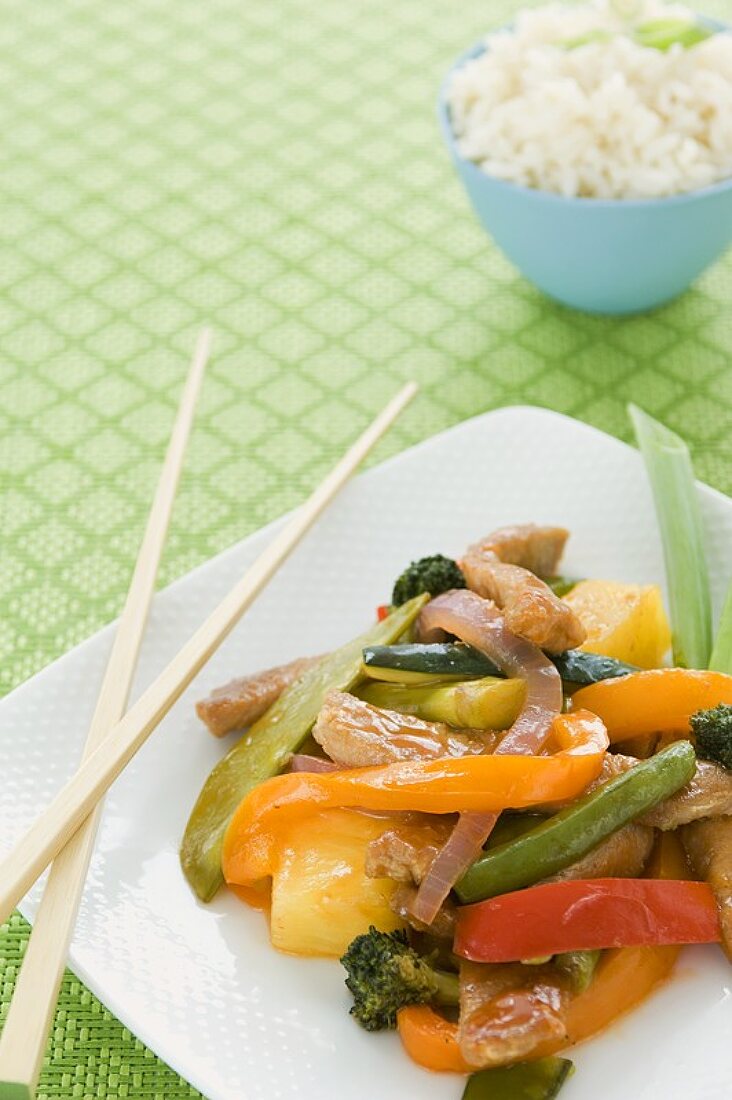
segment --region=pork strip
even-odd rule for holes
[[[693,869],[697,875],[709,884],[715,896],[719,910],[723,948],[732,963],[732,817],[714,817],[682,826],[681,839]]]
[[[504,563],[520,566],[539,576],[550,576],[556,573],[570,532],[564,527],[542,526],[531,524],[505,526],[498,529],[481,541],[480,545],[493,553]]]
[[[732,774],[720,765],[704,760],[697,760],[696,773],[690,782],[638,819],[638,823],[666,831],[670,831],[695,820],[716,816],[732,815]],[[606,753],[601,773],[585,790],[585,795],[634,767],[640,762],[637,758],[619,753]],[[558,803],[546,808],[553,812],[565,807],[567,803]]]
[[[506,626],[514,633],[551,652],[560,652],[580,646],[585,639],[586,633],[579,619],[569,605],[557,597],[536,574],[550,575],[555,572],[568,534],[564,528],[525,525],[500,529],[469,548],[460,563],[468,587],[482,597],[492,600],[503,610]]]
[[[365,865],[366,875],[373,878],[389,878],[397,882],[415,886],[419,885],[427,873],[435,857],[447,840],[454,826],[455,815],[413,815],[412,819],[397,824],[369,843],[366,850]]]
[[[698,759],[696,772],[690,782],[674,794],[644,815],[640,820],[644,823],[666,831],[674,829],[700,819],[729,815],[732,815],[732,773],[718,764]]]
[[[236,679],[215,690],[207,697],[196,704],[196,712],[214,736],[220,737],[234,730],[243,729],[258,720],[277,699],[283,691],[298,679],[310,668],[319,661],[319,657],[303,658],[244,677]]]
[[[566,1012],[570,997],[569,990],[551,964],[526,966],[519,963],[497,964],[481,964],[465,961],[460,965],[460,1009],[458,1039],[462,1055],[469,1064],[479,1069],[512,1064],[531,1055],[540,1043],[565,1039],[566,1035]]]
[[[634,767],[640,762],[638,758],[618,753],[606,752],[603,760],[601,772],[584,790],[581,797],[593,792],[608,782],[618,777]],[[543,811],[552,814],[561,810],[572,804],[576,799],[569,801],[564,800],[552,803],[548,803],[543,807]]]
[[[416,931],[428,933],[433,938],[443,940],[451,947],[454,939],[457,908],[449,899],[441,907],[433,922],[428,925],[414,918],[412,914],[412,908],[416,894],[416,888],[405,884],[399,884],[393,893],[390,900],[390,907],[394,913],[410,924]]]
[[[447,839],[454,824],[452,815],[446,818],[415,814],[387,829],[367,846],[365,862],[366,875],[375,878],[390,878],[396,882],[410,886],[419,886],[429,870],[435,857]],[[654,835],[650,827],[633,823],[619,830],[593,849],[587,856],[559,872],[546,881],[607,877],[634,877],[640,875],[651,851]]]
[[[631,823],[611,835],[589,852],[586,856],[555,874],[545,881],[550,882],[574,879],[585,879],[611,877],[639,877],[653,848],[654,830],[646,825]]]
[[[427,722],[414,716],[373,706],[345,692],[331,690],[326,697],[312,732],[314,738],[332,760],[346,767],[376,766],[403,760],[429,759],[448,756],[477,755],[491,750],[498,742],[500,735],[490,731],[459,731],[442,723]]]

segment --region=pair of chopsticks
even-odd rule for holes
[[[0,920],[1,924],[49,864],[53,863],[0,1040],[0,1100],[32,1100],[39,1077],[45,1046],[98,828],[100,802],[107,790],[344,484],[416,393],[415,383],[408,383],[386,406],[164,670],[125,715],[125,711],[198,397],[210,349],[210,333],[205,330],[198,340],[124,608],[90,728],[82,762],[78,770],[0,866]]]

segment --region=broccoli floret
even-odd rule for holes
[[[451,589],[466,588],[464,575],[455,561],[440,554],[435,554],[411,563],[398,578],[393,588],[392,605],[398,606],[419,595],[427,592],[433,597]]]
[[[732,705],[722,703],[715,707],[697,712],[690,717],[691,729],[695,737],[697,756],[718,763],[727,769],[732,770]]]
[[[458,1004],[458,980],[456,975],[435,970],[428,962],[409,946],[406,933],[402,931],[382,932],[371,926],[368,932],[357,937],[353,940],[341,961],[347,972],[346,985],[353,995],[354,1003],[349,1011],[367,1031],[395,1028],[397,1010],[407,1005],[436,1001],[443,1004]]]

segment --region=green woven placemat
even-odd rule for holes
[[[549,303],[516,275],[475,223],[439,142],[434,114],[435,91],[452,57],[513,10],[504,0],[471,5],[432,0],[205,0],[130,0],[104,5],[96,0],[6,1],[0,26],[0,114],[4,147],[0,186],[0,488],[0,692],[9,690],[118,613],[196,330],[205,320],[216,329],[216,344],[161,577],[165,583],[298,502],[402,379],[417,378],[423,393],[380,449],[375,461],[463,418],[507,402],[546,405],[628,438],[625,401],[634,399],[684,432],[694,449],[698,473],[717,487],[731,491],[732,374],[727,367],[732,345],[730,259],[714,268],[684,299],[648,317],[611,321],[578,315]],[[64,984],[40,1091],[41,1098],[175,1098],[199,1095],[146,1050],[69,974]],[[17,916],[0,933],[0,1022],[7,1008],[28,932]],[[707,10],[723,16],[719,0]]]

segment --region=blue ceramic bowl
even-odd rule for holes
[[[453,71],[486,49],[480,43],[458,58],[441,89],[438,106],[441,129],[456,168],[484,228],[525,277],[550,296],[571,307],[594,313],[623,314],[653,309],[682,293],[732,243],[732,178],[698,191],[658,199],[638,200],[608,200],[564,197],[492,178],[458,152],[447,103],[447,89]]]

